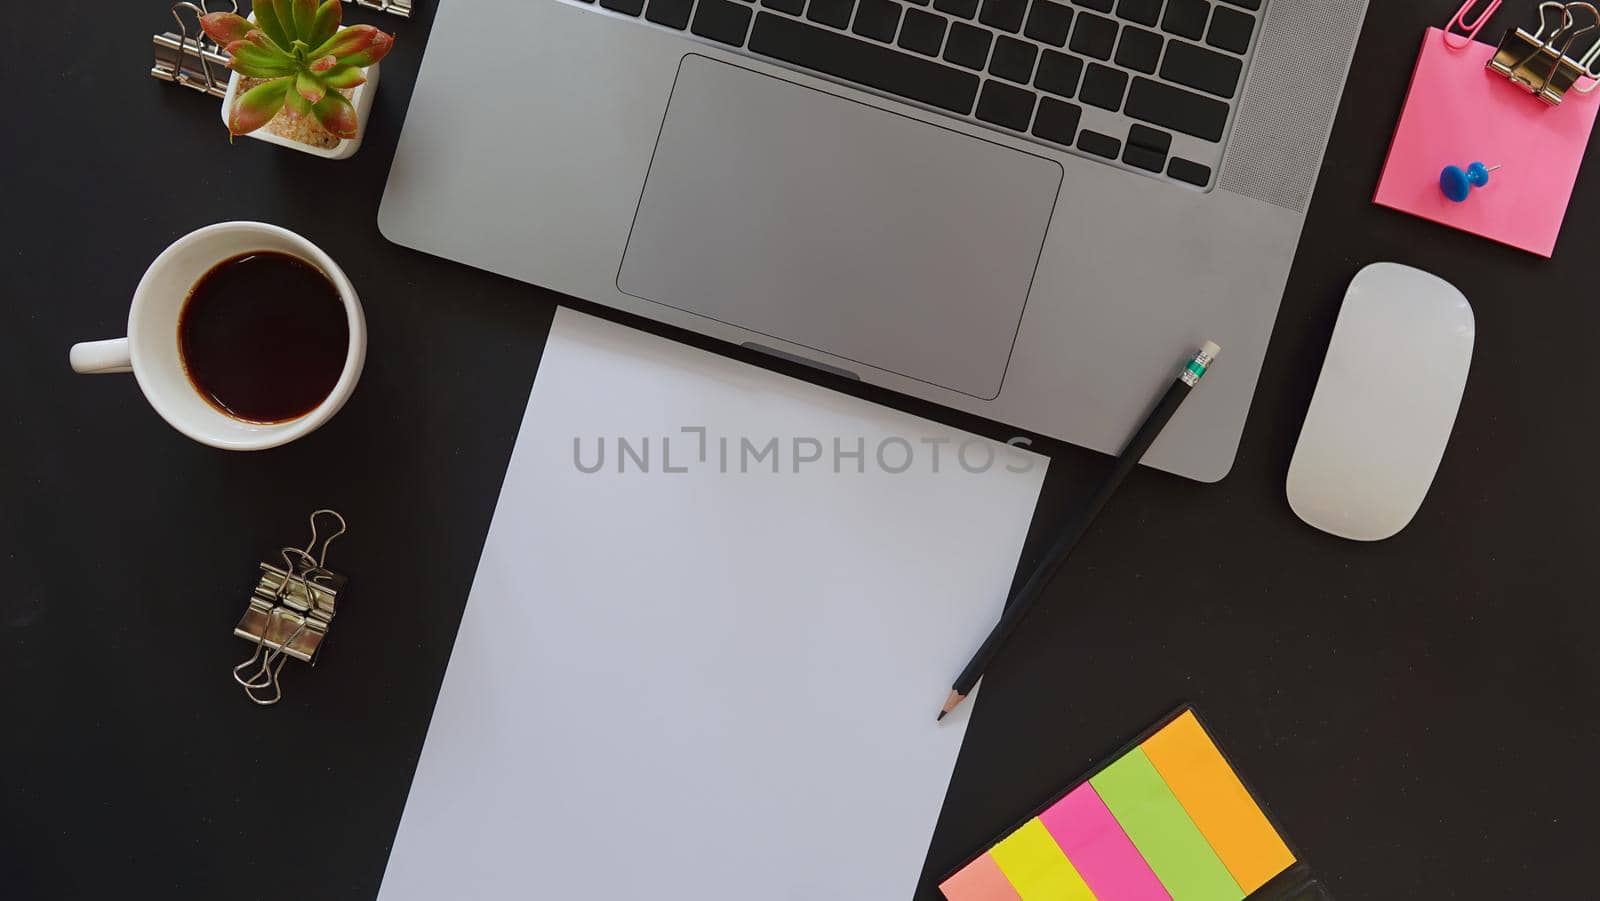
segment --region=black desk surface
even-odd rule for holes
[[[166,0],[10,4],[3,42],[4,341],[0,341],[0,787],[0,894],[6,897],[359,898],[376,894],[557,295],[386,244],[374,219],[436,0],[410,22],[352,12],[397,32],[365,146],[350,162],[326,162],[246,139],[230,147],[213,100],[148,78],[151,33],[166,24]],[[1363,38],[1234,471],[1216,486],[1144,471],[1131,478],[986,683],[930,852],[929,869],[940,873],[1182,699],[1192,702],[1341,899],[1592,897],[1600,615],[1592,587],[1600,431],[1590,410],[1600,316],[1588,223],[1600,200],[1594,162],[1580,181],[1557,257],[1548,262],[1372,206],[1369,201],[1425,25],[1446,21],[1457,1],[1375,2]],[[131,290],[150,259],[175,237],[211,222],[247,217],[295,228],[336,257],[361,290],[370,326],[370,358],[352,403],[313,437],[273,452],[229,455],[185,440],[146,407],[131,377],[74,377],[65,354],[73,341],[123,335]],[[1421,514],[1399,537],[1371,547],[1341,541],[1304,527],[1285,505],[1282,481],[1346,283],[1363,264],[1395,259],[1445,275],[1473,299],[1479,331],[1475,365],[1448,453]],[[227,674],[246,646],[228,635],[263,553],[301,537],[306,512],[327,504],[352,523],[335,561],[353,580],[334,643],[315,670],[292,669],[286,702],[271,710],[249,705]],[[1044,442],[1055,458],[1026,559],[1108,464],[1090,451]],[[847,389],[1002,438],[1012,432],[870,390]],[[1502,10],[1493,32],[1532,10],[1521,0]]]

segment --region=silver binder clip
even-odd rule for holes
[[[244,613],[232,632],[256,645],[251,657],[233,669],[233,676],[254,703],[265,706],[275,704],[281,697],[279,674],[288,657],[313,665],[335,614],[335,603],[348,579],[326,568],[327,551],[332,542],[347,531],[344,518],[332,509],[320,509],[310,515],[311,539],[304,548],[288,547],[281,549],[282,567],[263,561],[260,565],[261,574]],[[318,517],[328,517],[337,523],[337,529],[319,542]]]
[[[1599,41],[1580,60],[1572,55],[1573,45],[1577,38],[1600,27],[1600,10],[1588,2],[1558,2],[1552,1],[1539,4],[1539,28],[1534,34],[1520,28],[1508,32],[1487,67],[1551,106],[1559,106],[1568,91],[1574,89],[1586,94],[1595,89],[1595,76],[1591,69],[1600,53]]]
[[[367,8],[405,18],[409,18],[412,12],[412,0],[354,0],[357,5]],[[352,0],[343,0],[349,4]]]
[[[200,23],[201,17],[212,12],[238,12],[237,0],[231,0],[229,9],[210,10],[207,6],[208,0],[201,0],[198,4],[185,0],[171,6],[171,14],[178,27],[178,32],[164,32],[153,35],[155,61],[150,74],[157,79],[178,84],[221,98],[225,95],[229,74],[227,67],[230,57],[214,42],[205,35]],[[190,21],[186,21],[185,12],[192,20],[192,34]]]
[[[219,98],[225,97],[230,72],[227,67],[230,57],[223,49],[206,36],[200,24],[200,17],[215,12],[239,12],[238,0],[227,0],[226,9],[222,5],[223,0],[183,0],[172,5],[171,14],[179,30],[153,34],[155,61],[150,73],[154,78],[182,85]],[[408,19],[413,11],[413,0],[342,0],[346,3]],[[211,3],[217,3],[217,9],[210,9]]]

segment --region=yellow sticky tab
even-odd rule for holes
[[[1042,822],[1036,817],[994,847],[990,854],[1023,901],[1096,901],[1095,897]]]
[[[1145,754],[1242,890],[1248,895],[1294,863],[1295,858],[1191,711],[1186,711],[1142,744]]]

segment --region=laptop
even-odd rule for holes
[[[380,229],[393,242],[1091,449],[1116,454],[1181,366],[1206,339],[1222,345],[1220,359],[1143,462],[1195,480],[1219,481],[1231,468],[1366,8],[1363,0],[442,0],[437,11],[380,212]]]

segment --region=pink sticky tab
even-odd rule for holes
[[[1426,34],[1405,105],[1373,202],[1548,257],[1552,256],[1600,103],[1600,91],[1586,95],[1571,89],[1561,105],[1552,107],[1485,67],[1496,48],[1456,36],[1451,42],[1439,28],[1429,28]],[[1473,161],[1499,167],[1485,187],[1475,188],[1465,202],[1451,202],[1440,189],[1440,174],[1446,166],[1468,167]]]
[[[949,901],[1020,901],[1020,897],[991,855],[987,852],[941,883],[940,889]]]
[[[1090,783],[1083,783],[1038,817],[1097,898],[1121,901],[1171,901],[1171,897]]]

